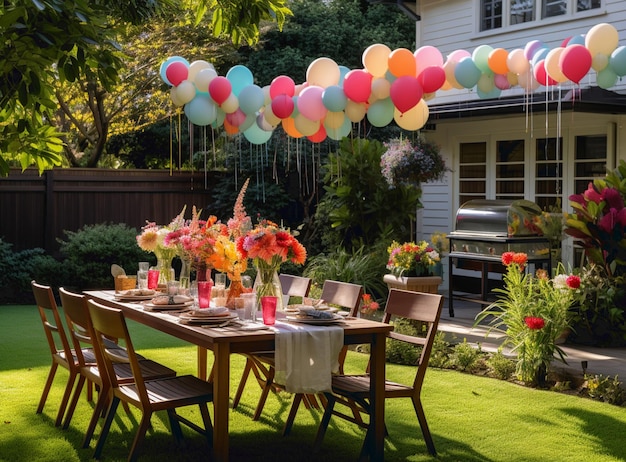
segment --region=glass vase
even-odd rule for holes
[[[242,284],[241,278],[237,278],[233,279],[231,278],[226,302],[226,306],[230,309],[243,308],[243,306],[240,307],[236,306],[236,299],[244,292],[244,288]]]
[[[191,271],[192,263],[191,259],[187,258],[181,257],[181,268],[179,278],[180,284],[180,288],[185,291],[188,291],[190,287],[191,275],[190,277]]]
[[[171,281],[175,279],[174,274],[174,270],[172,267],[172,258],[157,258],[157,268],[159,271],[159,285],[167,286],[167,282]]]
[[[260,299],[264,296],[277,296],[277,311],[284,310],[283,301],[282,288],[278,274],[278,268],[263,262],[256,262],[255,266],[257,270],[257,274],[254,285],[254,290],[257,296],[257,307],[260,311]]]

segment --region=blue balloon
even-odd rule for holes
[[[394,105],[390,97],[380,100],[378,100],[371,104],[366,114],[369,121],[374,127],[383,127],[391,123],[394,119]]]
[[[194,124],[200,126],[204,126],[209,125],[215,121],[217,116],[217,108],[213,100],[207,97],[197,96],[194,99],[185,105],[184,111],[188,119]]]
[[[262,89],[256,85],[252,84],[245,87],[241,90],[238,96],[239,98],[239,106],[242,111],[246,114],[253,114],[259,110],[264,104],[265,97]]]
[[[612,53],[610,59],[610,65],[613,70],[617,76],[621,77],[626,75],[626,46],[618,46]]]
[[[531,61],[531,64],[533,68],[538,65],[538,64],[541,60],[545,60],[545,59],[550,51],[550,49],[546,47],[543,47],[536,51]]]
[[[329,111],[334,112],[339,112],[345,109],[347,102],[347,98],[343,90],[340,86],[334,85],[328,87],[323,91],[322,96],[322,101],[324,105]]]
[[[339,67],[340,74],[339,81],[339,86],[343,88],[343,84],[345,76],[350,70],[348,67],[341,65],[337,67]]]
[[[262,129],[254,122],[248,129],[243,132],[245,138],[250,142],[254,144],[262,144],[267,142],[271,138],[273,131],[266,131]],[[253,119],[256,121],[256,118]]]
[[[471,57],[463,57],[457,64],[454,71],[455,78],[459,84],[468,89],[473,88],[478,82],[482,74],[479,68],[475,64]]]
[[[570,45],[579,44],[584,46],[585,44],[585,37],[583,34],[579,34],[581,35],[578,35],[571,37],[567,44],[568,46]]]
[[[173,85],[169,80],[166,75],[166,70],[170,63],[177,62],[177,61],[182,62],[189,68],[189,62],[185,58],[178,56],[168,57],[161,65],[160,68],[160,75],[162,80],[168,85],[173,86]]]
[[[235,65],[228,71],[225,77],[231,84],[232,92],[235,96],[239,96],[239,94],[245,87],[254,83],[252,72],[244,65]]]
[[[352,129],[352,124],[351,120],[347,117],[345,117],[342,126],[338,128],[329,128],[325,126],[327,137],[334,140],[338,141],[345,137],[349,135]]]

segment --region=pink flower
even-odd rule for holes
[[[524,318],[524,321],[528,328],[532,330],[538,330],[542,329],[545,325],[545,323],[544,319],[540,317],[535,317],[529,316]]]

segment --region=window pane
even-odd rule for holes
[[[543,18],[557,16],[561,15],[566,14],[567,10],[567,0],[543,0]]]
[[[596,9],[601,7],[601,0],[578,0],[577,3],[577,11],[579,12],[588,10],[592,9]]]
[[[510,25],[518,24],[534,20],[535,14],[535,0],[510,0]]]
[[[524,140],[504,140],[497,142],[496,165],[495,169],[496,177],[496,199],[524,199],[524,178],[525,174],[524,161],[524,153],[525,147]]]
[[[460,178],[459,185],[459,203],[461,205],[470,200],[486,198],[486,143],[482,142],[474,143],[460,143],[460,155],[459,174]]]
[[[502,0],[481,0],[481,31],[494,29],[502,27]]]
[[[599,136],[577,136],[575,144],[576,145],[575,162],[575,193],[581,193],[586,190],[589,182],[596,178],[606,176],[607,137],[604,135]]]
[[[548,210],[559,205],[562,200],[562,171],[563,160],[562,147],[563,143],[561,138],[548,138],[546,139],[537,139],[536,143],[535,164],[535,196],[534,201],[544,210]],[[557,140],[558,142],[558,151],[557,148]]]

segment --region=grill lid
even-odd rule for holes
[[[532,201],[524,200],[471,200],[463,204],[458,210],[456,216],[455,230],[453,234],[461,234],[503,236],[513,237],[518,236],[535,236],[540,235],[541,231],[537,224],[542,214],[541,208]]]

